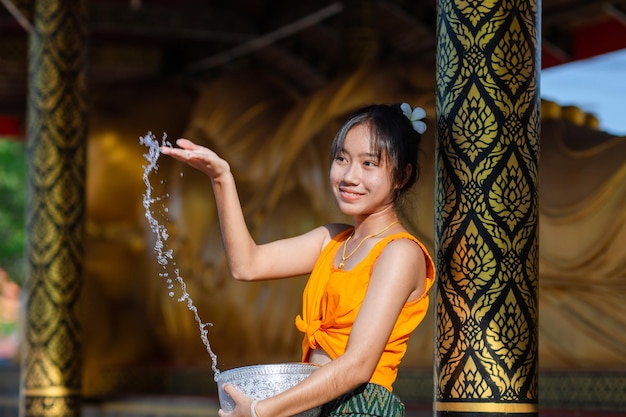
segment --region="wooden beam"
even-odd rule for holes
[[[198,61],[189,66],[189,73],[198,73],[214,67],[223,65],[241,56],[246,55],[273,44],[278,41],[314,25],[326,19],[339,13],[343,10],[343,6],[341,2],[336,2],[313,13],[269,33],[250,40],[233,48]]]
[[[33,0],[0,0],[5,7],[13,16],[27,33],[30,33],[32,29],[32,18]]]

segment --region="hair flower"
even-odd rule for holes
[[[400,107],[403,113],[409,120],[412,124],[414,130],[420,134],[422,134],[426,131],[427,125],[420,119],[424,119],[426,117],[426,113],[424,109],[420,107],[416,107],[415,109],[411,109],[411,106],[407,103],[402,103]]]

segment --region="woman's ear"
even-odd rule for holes
[[[404,173],[400,186],[397,188],[402,189],[409,180],[411,176],[413,169],[413,168],[411,164],[408,164],[405,166]]]

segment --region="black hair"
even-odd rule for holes
[[[361,108],[348,117],[335,136],[331,146],[330,155],[331,163],[342,151],[347,133],[354,127],[360,125],[367,125],[372,135],[372,151],[380,159],[385,158],[391,168],[392,182],[395,186],[394,193],[394,202],[414,185],[419,176],[418,155],[421,135],[415,131],[411,122],[403,113],[399,104],[378,104]],[[407,165],[411,167],[408,178],[405,173]]]

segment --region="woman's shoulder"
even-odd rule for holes
[[[387,235],[381,239],[374,247],[371,254],[375,256],[380,256],[384,254],[399,257],[399,261],[403,259],[408,261],[417,258],[423,258],[426,263],[432,262],[430,255],[425,245],[416,237],[408,231],[403,231]]]
[[[405,229],[405,230],[400,231],[393,233],[388,234],[381,240],[389,243],[397,241],[406,243],[407,244],[416,244],[422,248],[426,245],[413,233]]]
[[[377,246],[380,246],[380,250],[397,249],[414,252],[422,252],[423,244],[413,235],[407,231],[400,232],[394,233],[388,235],[383,238],[378,242]]]
[[[381,254],[385,253],[396,257],[396,262],[409,261],[407,262],[418,260],[419,263],[424,263],[427,277],[434,277],[435,273],[434,262],[425,244],[409,232],[401,232],[390,235],[383,239],[384,242],[380,242],[381,245],[380,250]]]

